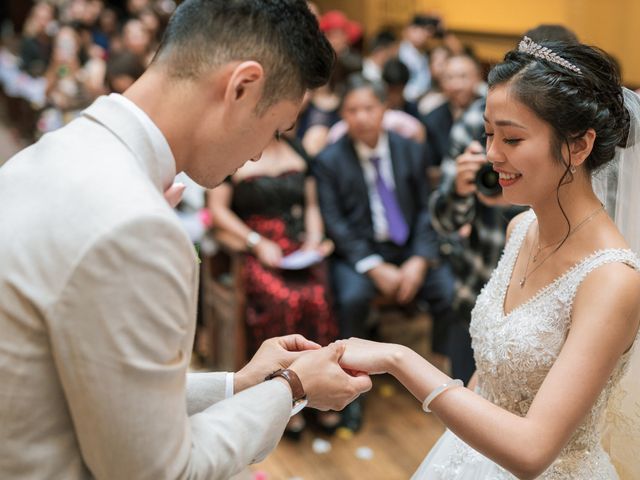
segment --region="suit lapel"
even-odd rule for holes
[[[410,214],[411,196],[410,187],[405,180],[408,178],[407,170],[410,159],[404,158],[401,146],[397,137],[390,132],[388,136],[389,142],[389,149],[395,184],[395,194],[406,221],[410,222]]]
[[[351,139],[347,136],[345,136],[347,155],[345,165],[350,171],[345,172],[345,178],[349,179],[353,179],[354,183],[352,186],[354,193],[367,199],[366,200],[367,209],[370,211],[368,188],[365,178],[365,175],[354,145]]]

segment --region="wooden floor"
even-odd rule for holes
[[[363,480],[406,480],[410,477],[443,431],[443,427],[436,417],[425,414],[420,408],[418,401],[404,390],[392,377],[377,377],[374,382],[374,389],[366,395],[363,429],[348,440],[335,435],[330,438],[308,427],[301,440],[297,442],[284,438],[274,452],[263,462],[252,467],[255,480]],[[311,445],[317,437],[331,442],[331,451],[323,454],[315,453]],[[370,460],[357,458],[356,452],[362,447],[369,448],[373,455]]]

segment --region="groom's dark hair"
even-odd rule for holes
[[[263,98],[259,106],[260,111],[283,99],[300,99],[306,90],[317,88],[327,82],[331,74],[335,58],[335,52],[319,28],[317,20],[309,9],[305,0],[185,0],[176,10],[169,22],[153,62],[167,67],[171,77],[182,79],[194,79],[206,72],[232,61],[254,60],[262,65],[266,76]]]

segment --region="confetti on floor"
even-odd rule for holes
[[[356,450],[356,456],[358,459],[365,460],[369,460],[373,459],[374,455],[374,453],[372,449],[368,447],[361,447]]]
[[[315,438],[312,444],[312,450],[317,454],[325,454],[332,450],[331,449],[331,443],[325,440],[319,438]]]

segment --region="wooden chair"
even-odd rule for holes
[[[246,364],[245,308],[246,304],[240,272],[242,265],[243,257],[238,253],[242,251],[242,245],[231,236],[222,232],[211,231],[206,242],[211,245],[201,251],[202,266],[201,271],[201,282],[203,333],[208,344],[206,349],[206,366],[215,370],[236,371]]]

